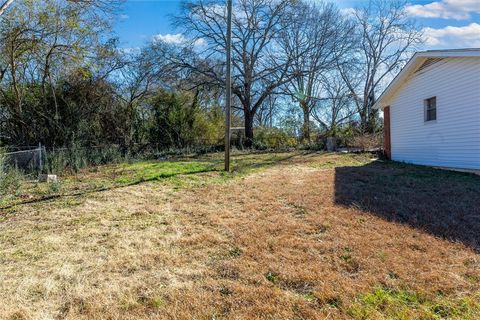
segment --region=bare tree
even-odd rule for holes
[[[255,114],[275,89],[290,81],[291,75],[289,68],[291,61],[291,56],[281,54],[276,48],[278,36],[288,25],[281,20],[286,18],[286,13],[293,0],[239,0],[234,7],[232,34],[232,91],[240,103],[243,113],[247,148],[253,143],[253,127]],[[194,69],[208,78],[219,86],[223,86],[224,80],[223,71],[219,65],[223,64],[226,45],[226,12],[223,3],[218,1],[200,1],[183,3],[183,13],[176,20],[176,25],[192,38],[192,44],[200,44],[201,55],[217,64],[209,66],[204,64],[202,68],[184,62],[183,67]]]
[[[9,6],[13,3],[13,0],[7,0],[5,1],[4,1],[2,5],[0,7],[0,16],[4,13]]]
[[[325,131],[328,136],[336,136],[338,129],[350,120],[355,115],[354,100],[351,94],[348,87],[338,73],[334,72],[329,74],[321,81],[322,85],[322,96],[315,100],[315,104],[312,110],[312,115],[315,120],[321,127]]]
[[[354,9],[353,18],[358,27],[358,46],[357,54],[347,59],[338,59],[338,68],[352,95],[356,98],[355,103],[360,119],[361,130],[365,132],[373,132],[377,126],[378,112],[372,108],[383,82],[406,62],[412,49],[421,42],[422,35],[416,26],[414,21],[408,18],[405,11],[405,2],[400,0],[371,0],[366,7]]]
[[[303,114],[302,141],[309,141],[311,132],[311,114],[321,94],[323,76],[336,67],[335,61],[345,55],[352,47],[350,36],[353,30],[353,25],[344,18],[333,4],[321,5],[299,2],[293,8],[291,16],[287,21],[289,25],[281,34],[281,44],[286,55],[292,56],[292,62],[289,67],[289,72],[292,76],[292,80],[285,85],[285,93],[292,97],[298,104]]]
[[[256,114],[256,121],[257,125],[265,127],[273,127],[273,122],[276,115],[279,110],[277,106],[279,99],[279,95],[273,94],[267,98],[259,109]]]
[[[122,144],[125,149],[124,151],[132,149],[136,132],[135,127],[137,119],[142,102],[153,94],[154,89],[161,86],[162,77],[159,73],[158,65],[155,60],[151,58],[150,50],[147,48],[140,52],[122,52],[120,59],[123,65],[122,68],[118,69],[116,77],[114,77],[116,85],[116,93],[118,98],[121,103],[122,116],[124,120],[122,130],[123,141]]]

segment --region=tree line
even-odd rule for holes
[[[48,147],[64,147],[75,143],[85,146],[117,145],[125,153],[149,147],[165,148],[222,144],[224,131],[226,12],[224,1],[202,0],[185,0],[172,22],[182,36],[174,43],[155,38],[138,49],[123,49],[112,28],[123,5],[123,1],[83,0],[16,0],[4,2],[0,16],[0,144],[5,145],[35,145],[40,142]],[[304,143],[309,143],[319,136],[339,136],[347,127],[361,134],[377,132],[381,126],[377,112],[371,108],[385,83],[402,65],[421,40],[421,34],[413,21],[407,17],[402,1],[372,0],[364,6],[349,11],[341,10],[334,4],[294,0],[234,0],[232,39],[232,70],[233,124],[244,127],[246,148],[255,146],[256,133],[267,127],[278,130]]]

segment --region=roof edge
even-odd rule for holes
[[[436,50],[432,50],[417,52],[413,55],[407,63],[394,78],[387,87],[378,98],[373,106],[374,109],[382,109],[382,111],[385,106],[381,104],[383,100],[388,97],[396,91],[401,85],[403,80],[409,76],[416,67],[422,62],[429,58],[438,58],[461,57],[480,57],[480,48],[467,48],[463,49],[456,49]]]

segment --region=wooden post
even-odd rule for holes
[[[40,141],[39,144],[38,148],[39,152],[39,166],[40,172],[43,172],[42,151],[42,146]]]
[[[232,0],[227,0],[227,16],[226,53],[226,94],[225,98],[226,104],[225,111],[226,115],[225,128],[225,171],[230,172],[230,163],[231,129],[230,131],[231,123],[231,47],[232,43],[231,38],[232,30]]]

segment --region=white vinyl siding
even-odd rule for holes
[[[393,99],[390,106],[392,157],[393,160],[425,165],[457,168],[480,169],[480,58],[444,58],[442,62],[431,65],[420,73],[414,73],[399,90]],[[436,120],[425,122],[424,109],[424,100],[436,96]]]

